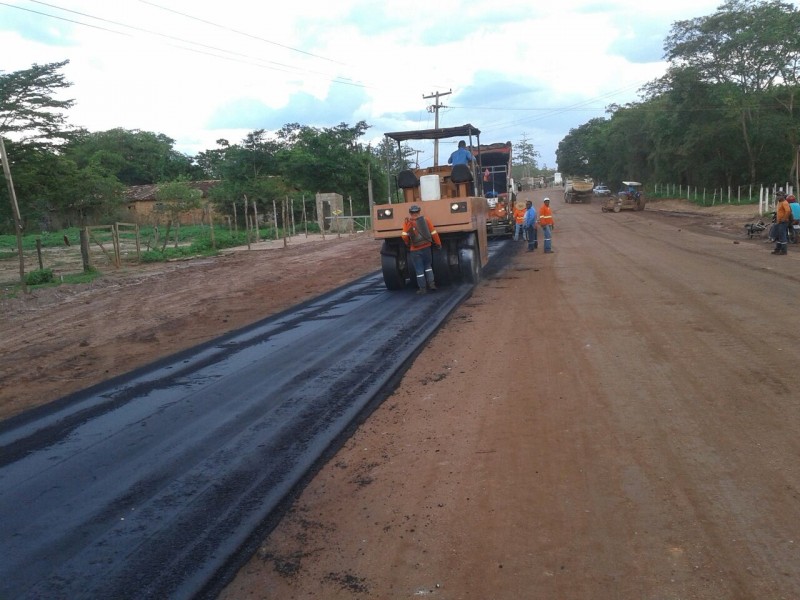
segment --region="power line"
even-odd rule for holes
[[[333,76],[327,73],[302,68],[197,42],[139,27],[72,10],[38,0],[29,1],[69,13],[154,36],[182,44],[188,44],[195,47],[190,47],[168,43],[167,45],[187,51],[222,59],[260,67],[287,73],[302,73],[321,76],[332,82],[359,87],[370,87],[365,84],[359,83],[348,78]],[[129,37],[133,37],[129,33],[72,19],[2,2],[1,5],[46,17]]]
[[[332,59],[266,39],[216,23],[209,21],[181,12],[163,6],[146,0],[139,0],[140,2],[171,13],[234,33],[253,39],[260,41],[309,56],[342,65],[343,63]]]

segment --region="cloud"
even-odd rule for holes
[[[556,145],[571,129],[603,114],[606,104],[636,101],[639,87],[664,73],[662,43],[674,21],[713,13],[719,0],[672,0],[668,3],[643,3],[638,0],[563,0],[550,4],[513,0],[490,4],[447,0],[341,0],[325,3],[302,0],[281,4],[279,13],[273,5],[242,0],[226,0],[224,7],[209,0],[177,0],[127,3],[71,0],[68,10],[21,1],[0,6],[0,47],[14,49],[4,54],[3,69],[14,71],[39,63],[70,61],[64,75],[74,84],[68,95],[77,102],[68,116],[71,123],[95,131],[118,127],[163,133],[176,141],[176,148],[190,155],[214,147],[216,139],[240,140],[256,128],[273,131],[291,122],[322,128],[367,121],[369,142],[386,132],[434,127],[433,92],[453,92],[440,98],[439,123],[444,127],[471,123],[482,130],[482,143],[520,140],[523,135],[542,153],[542,161],[553,165]]]
[[[6,11],[0,21],[0,32],[11,32],[17,35],[22,39],[44,45],[61,47],[75,45],[70,36],[72,27],[62,22],[53,22],[43,21],[42,17],[34,12],[20,11]],[[4,50],[3,54],[8,55]]]
[[[247,130],[264,129],[270,131],[279,129],[288,123],[296,122],[313,127],[331,127],[343,122],[353,124],[359,120],[357,116],[363,105],[369,100],[363,88],[345,85],[335,85],[330,87],[327,96],[320,98],[306,92],[293,93],[285,105],[278,107],[270,107],[257,98],[235,98],[221,105],[213,112],[206,125],[210,129],[240,129]]]

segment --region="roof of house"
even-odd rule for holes
[[[126,200],[130,202],[145,201],[156,201],[157,192],[159,188],[159,184],[146,184],[148,185],[130,186],[124,192]],[[193,181],[187,182],[190,187],[201,190],[203,198],[206,198],[210,189],[221,182],[218,180],[205,180],[201,181]]]

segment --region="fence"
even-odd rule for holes
[[[775,209],[777,192],[793,193],[793,186],[787,182],[783,185],[774,184],[770,186],[761,185],[757,186],[752,185],[722,188],[714,188],[709,190],[703,187],[701,191],[696,187],[671,184],[655,184],[653,188],[652,197],[657,198],[681,198],[703,206],[712,206],[725,203],[730,204],[758,204],[761,215]]]

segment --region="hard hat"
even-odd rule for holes
[[[409,209],[409,213],[419,213],[421,210],[419,205],[414,204],[412,205],[411,205]]]
[[[545,197],[544,200],[544,202],[550,202],[550,201],[549,197]]]

